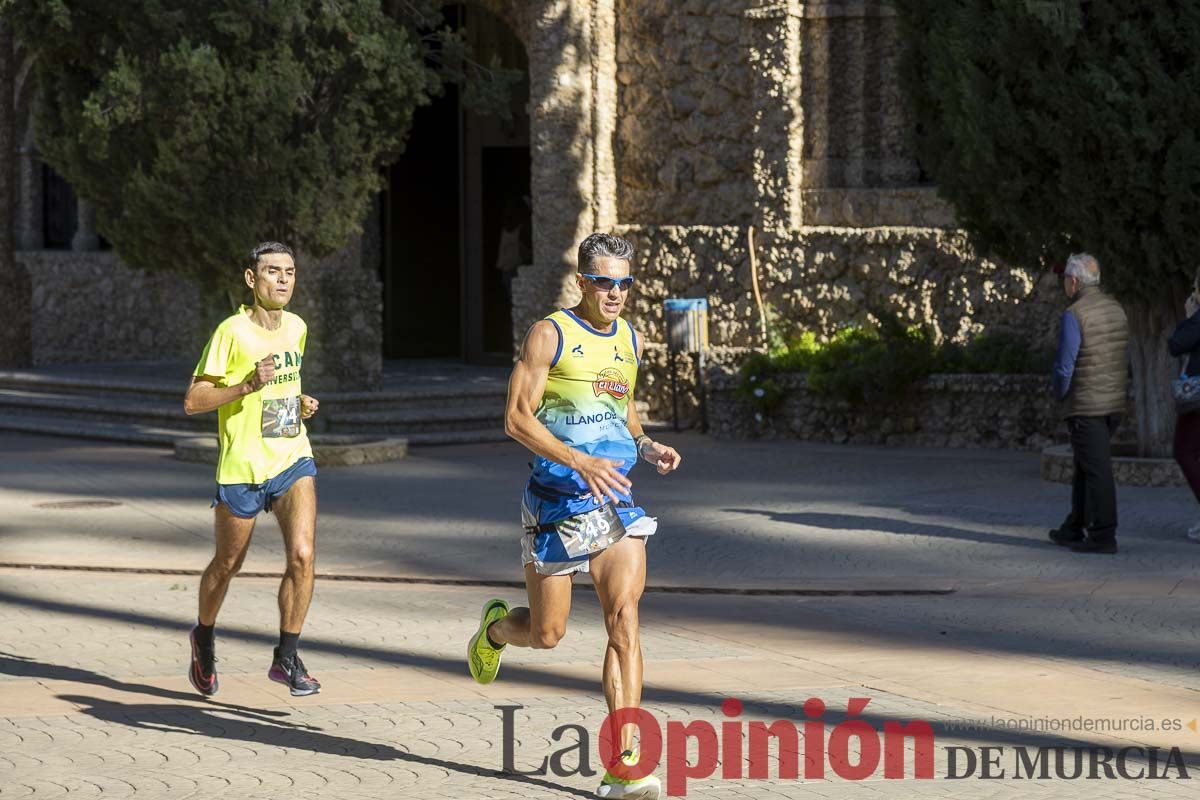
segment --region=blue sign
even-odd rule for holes
[[[708,307],[708,303],[706,298],[676,298],[676,299],[664,299],[664,307],[666,311],[683,312],[702,310],[706,311]]]

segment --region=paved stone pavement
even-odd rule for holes
[[[861,716],[878,730],[888,721],[929,720],[937,733],[935,780],[821,779],[696,778],[687,785],[691,797],[1076,797],[1195,796],[1191,780],[1012,780],[1016,746],[1175,746],[1200,776],[1200,735],[1184,726],[1200,716],[1198,629],[1200,616],[1199,550],[1181,538],[1196,503],[1174,489],[1121,490],[1123,552],[1114,558],[1076,556],[1043,543],[1044,529],[1060,519],[1066,489],[1039,483],[1035,456],[1002,452],[893,450],[779,443],[728,443],[678,436],[685,466],[668,480],[638,472],[639,498],[663,523],[651,549],[651,582],[659,587],[789,590],[937,590],[925,595],[815,596],[648,593],[642,607],[648,709],[661,721],[722,723],[721,701],[734,696],[746,704],[740,720],[803,722],[806,698],[823,699],[828,732],[846,720],[849,698],[871,698]],[[0,797],[447,797],[472,798],[589,796],[599,777],[504,774],[502,705],[515,705],[515,768],[524,771],[575,741],[575,728],[552,738],[558,725],[578,725],[589,734],[591,768],[604,709],[597,687],[603,633],[591,589],[581,580],[567,638],[553,651],[508,650],[498,683],[480,688],[467,677],[463,655],[481,603],[493,594],[520,602],[520,589],[436,584],[439,579],[511,580],[517,576],[511,512],[525,458],[517,447],[500,445],[421,450],[403,463],[322,472],[320,570],[426,583],[321,580],[302,644],[306,663],[326,684],[321,696],[295,699],[264,678],[274,637],[276,580],[244,577],[235,582],[219,625],[221,694],[204,702],[186,684],[186,630],[194,616],[196,577],[7,568],[0,579]],[[0,563],[187,569],[202,568],[210,547],[209,468],[175,462],[162,451],[0,435]],[[1005,780],[945,780],[948,745],[1004,747]],[[996,718],[1016,723],[1089,720],[1111,729],[1046,733],[953,727],[957,719],[985,723]],[[278,570],[277,533],[266,518],[247,569]],[[52,509],[37,504],[92,500],[121,503],[107,508]],[[1148,719],[1176,730],[1138,730]]]
[[[1122,554],[1085,562],[1045,543],[1045,529],[1062,522],[1070,489],[1039,480],[1037,454],[996,451],[914,450],[795,443],[723,442],[688,433],[674,438],[684,457],[683,470],[665,478],[642,466],[633,473],[637,500],[660,519],[660,534],[652,546],[652,583],[736,588],[816,586],[824,582],[870,586],[936,586],[962,579],[1127,579],[1134,576],[1200,577],[1200,551],[1183,536],[1200,511],[1185,489],[1124,488],[1120,490]],[[0,435],[0,499],[7,513],[0,523],[0,562],[202,568],[211,553],[212,466],[176,462],[166,449],[124,447],[18,435]],[[320,475],[319,569],[329,573],[512,581],[518,551],[517,504],[530,456],[515,443],[420,449],[398,463],[326,470]],[[246,570],[279,570],[282,550],[273,518],[264,517],[245,566]],[[53,509],[43,504],[95,500],[120,503],[112,508]]]

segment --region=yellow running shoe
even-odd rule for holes
[[[601,784],[596,792],[596,796],[608,800],[658,800],[661,793],[661,784],[658,778],[652,774],[636,780],[627,780],[615,777],[607,769]],[[636,750],[625,750],[621,756],[621,761],[628,766],[633,766],[638,763],[639,755]]]
[[[467,654],[469,670],[473,678],[480,684],[488,684],[494,681],[498,672],[504,647],[498,649],[491,646],[486,635],[487,628],[492,623],[505,617],[509,611],[509,606],[505,601],[498,599],[491,599],[484,604],[479,627],[476,633],[469,642]]]

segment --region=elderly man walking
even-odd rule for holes
[[[1054,374],[1055,391],[1067,423],[1074,460],[1074,474],[1070,512],[1061,526],[1050,531],[1050,540],[1080,553],[1116,553],[1117,510],[1115,484],[1111,463],[1111,438],[1126,408],[1128,387],[1127,348],[1129,335],[1127,318],[1120,304],[1100,289],[1100,265],[1093,256],[1082,253],[1069,256],[1064,270],[1063,286],[1070,303],[1062,318]]]

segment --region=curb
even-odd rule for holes
[[[408,440],[403,438],[386,438],[354,436],[311,435],[310,440],[317,467],[353,466],[384,463],[398,460],[407,456]],[[196,438],[177,439],[174,444],[176,460],[216,465],[219,453],[216,438]]]
[[[1113,456],[1111,460],[1115,481],[1118,486],[1149,487],[1184,487],[1188,485],[1175,461],[1170,458],[1146,458],[1126,456]],[[1074,460],[1070,444],[1064,445],[1054,445],[1044,448],[1041,453],[1041,477],[1045,482],[1071,484],[1074,473]]]
[[[690,587],[667,585],[646,585],[644,593],[725,596],[801,596],[824,597],[867,596],[943,596],[957,593],[957,586],[942,583],[923,587],[857,587],[817,586],[781,588]],[[473,579],[429,578],[397,576],[317,573],[316,579],[325,581],[409,585],[526,589],[525,581]],[[9,569],[149,575],[165,575],[199,577],[204,571],[193,569],[74,565],[0,562],[0,569]],[[282,578],[283,572],[241,571],[238,576],[244,578]],[[572,586],[575,591],[591,591],[591,586],[585,582]]]

